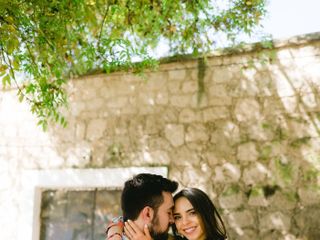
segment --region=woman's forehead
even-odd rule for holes
[[[177,199],[176,198],[174,209],[176,211],[185,211],[189,210],[193,207],[189,200],[185,197],[181,197]]]

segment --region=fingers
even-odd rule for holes
[[[147,225],[145,225],[143,231],[133,222],[129,220],[125,223],[125,225],[124,230],[127,237],[131,240],[152,240],[152,238],[150,235],[150,233]]]
[[[145,224],[144,227],[144,232],[145,236],[149,239],[152,239],[150,234],[149,229],[147,224]]]
[[[133,221],[129,220],[127,222],[128,224],[134,232],[138,233],[142,231],[138,228],[138,227]]]
[[[126,235],[130,240],[134,240],[136,239],[135,237],[136,233],[128,222],[125,222],[125,225],[124,230]]]
[[[124,232],[127,237],[131,240],[133,240],[133,236],[129,230],[128,232],[128,230],[125,226],[124,228]]]

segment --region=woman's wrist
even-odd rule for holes
[[[109,225],[106,230],[106,240],[112,240],[121,239],[123,231],[123,225],[122,221],[121,223],[117,222],[119,223],[113,223],[109,224]]]
[[[122,235],[118,232],[113,232],[115,233],[110,233],[110,236],[109,233],[106,239],[107,240],[111,240],[122,239]]]

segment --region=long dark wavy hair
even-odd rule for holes
[[[213,203],[208,196],[208,195],[201,190],[196,188],[186,188],[177,193],[174,197],[174,202],[181,197],[185,197],[190,202],[194,209],[201,219],[203,223],[204,227],[204,231],[206,236],[206,240],[223,240],[227,239],[227,235],[224,223]],[[173,233],[176,239],[186,239],[185,237],[181,237],[178,233],[175,225],[173,225]]]

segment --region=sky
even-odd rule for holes
[[[320,32],[320,0],[267,0],[267,14],[262,23],[263,27],[262,32],[267,34],[271,34],[271,38],[279,40],[289,38],[295,36],[309,33]],[[161,41],[155,52],[155,57],[159,58],[162,57],[168,56],[169,50],[168,44]],[[239,40],[249,43],[260,41],[259,34],[257,39],[254,34],[250,36],[241,36]],[[218,47],[226,47],[224,44],[225,40],[222,40]],[[214,0],[222,2],[219,4],[224,4],[226,0]]]
[[[320,32],[320,0],[269,0],[268,9],[268,15],[263,23],[265,32],[272,34],[273,38],[278,39],[286,38],[297,35],[310,33],[315,32]]]

